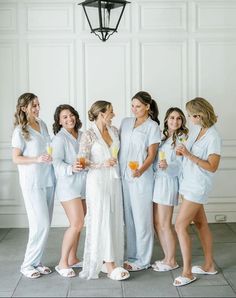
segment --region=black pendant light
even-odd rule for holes
[[[108,0],[110,1],[102,0],[87,0],[78,4],[83,6],[84,11],[92,33],[98,36],[100,40],[105,41],[115,32],[117,32],[118,27],[124,11],[126,4],[131,2],[124,0]]]

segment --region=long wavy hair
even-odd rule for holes
[[[31,140],[30,139],[30,137],[28,128],[29,120],[26,111],[23,111],[23,107],[25,109],[27,109],[29,105],[32,105],[33,100],[37,98],[37,97],[35,94],[31,93],[23,93],[18,99],[16,107],[16,111],[14,115],[14,127],[19,126],[21,127],[23,138],[27,141]]]
[[[150,105],[150,109],[149,109],[148,113],[151,119],[158,123],[159,126],[160,124],[160,122],[158,118],[159,114],[159,112],[158,107],[156,102],[151,96],[148,92],[144,91],[139,91],[139,92],[135,94],[132,98],[132,100],[135,99],[137,99],[142,103],[147,106],[148,104]]]
[[[60,123],[60,113],[64,110],[68,110],[75,116],[76,122],[75,126],[74,128],[76,132],[82,127],[82,123],[80,120],[78,112],[71,106],[67,104],[61,104],[63,105],[59,105],[56,109],[54,115],[53,132],[55,135],[59,132],[62,127],[62,126]]]
[[[181,118],[182,122],[181,127],[179,128],[173,133],[172,138],[173,141],[171,145],[174,147],[176,146],[176,140],[183,135],[184,135],[187,137],[189,130],[186,126],[186,118],[183,112],[180,108],[176,107],[172,107],[167,110],[164,120],[164,125],[163,132],[164,136],[162,140],[164,142],[170,137],[168,129],[168,120],[171,113],[176,112],[178,113]]]

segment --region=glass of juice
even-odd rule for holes
[[[165,152],[163,151],[159,151],[159,160],[161,161],[166,159]]]
[[[129,161],[129,165],[128,163],[130,169],[133,171],[137,170],[139,166],[139,162],[137,161]]]
[[[84,156],[79,156],[77,159],[77,160],[82,167],[84,169],[86,165],[86,160]]]

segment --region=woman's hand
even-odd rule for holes
[[[82,171],[84,168],[83,164],[80,163],[79,160],[76,159],[73,165],[72,166],[72,171],[76,173],[77,172]]]
[[[187,149],[185,146],[186,145],[181,144],[181,146],[179,146],[176,148],[176,152],[180,154],[181,155],[185,156],[186,157],[190,156],[191,154]]]
[[[108,160],[104,162],[104,166],[107,167],[112,167],[116,165],[117,163],[117,159],[113,158],[112,158],[108,159]]]
[[[140,176],[144,173],[139,169],[134,170],[136,171],[131,171],[133,172],[132,176],[135,178],[141,177]]]
[[[167,165],[166,159],[164,159],[160,161],[158,165],[159,168],[163,170],[164,170],[168,167],[168,163]]]
[[[52,162],[52,156],[48,154],[43,154],[39,156],[36,158],[37,163],[48,163]]]

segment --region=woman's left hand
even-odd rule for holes
[[[141,170],[139,169],[135,169],[137,170],[133,171],[133,177],[136,178],[137,176],[137,178],[141,176],[142,174]]]
[[[177,150],[176,148],[176,152],[179,152],[181,155],[186,156],[190,155],[190,153],[187,149],[185,145],[181,144],[181,146],[178,146]]]

